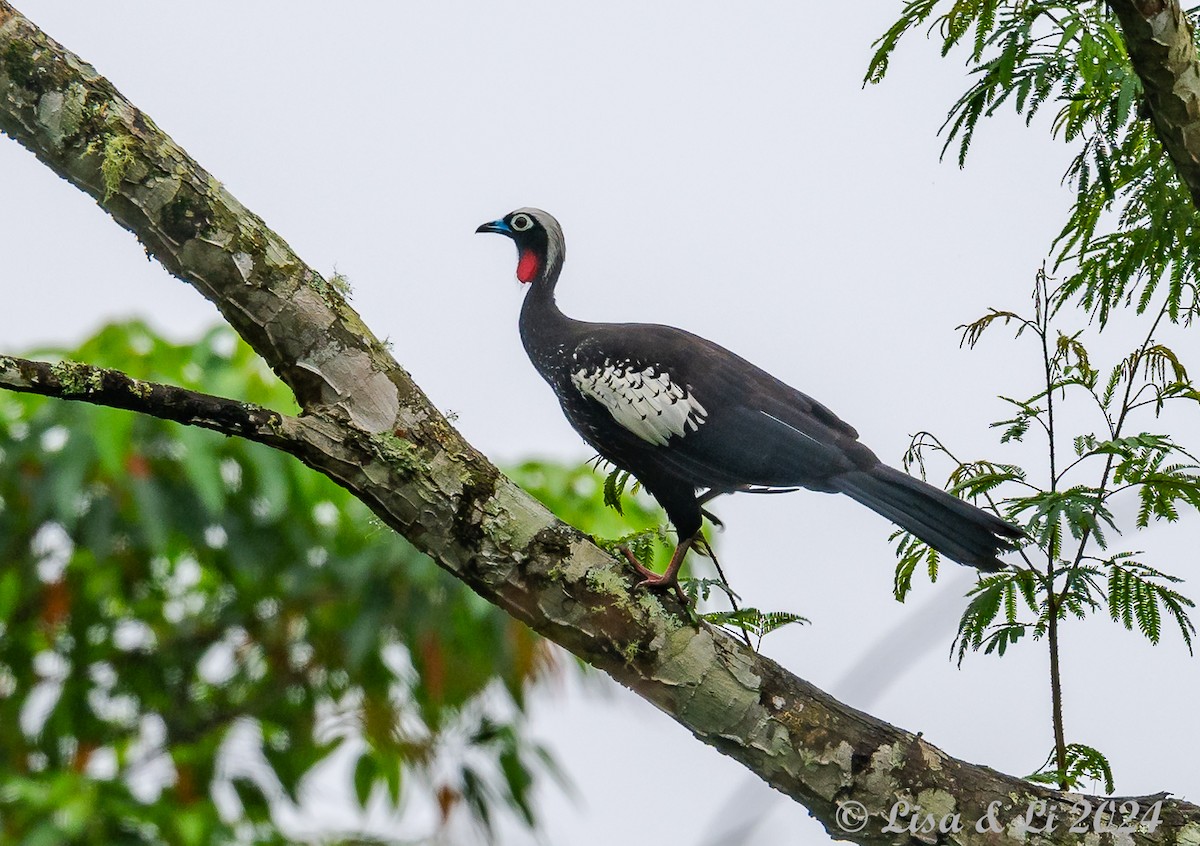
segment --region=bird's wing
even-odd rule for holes
[[[603,405],[615,422],[646,443],[657,446],[667,446],[671,438],[683,438],[690,432],[696,432],[708,416],[707,410],[691,393],[687,387],[672,379],[671,374],[660,366],[626,358],[608,358],[601,362],[580,366],[571,373],[571,382],[579,392]]]
[[[823,405],[720,346],[683,331],[664,326],[626,325],[600,328],[585,337],[574,352],[573,386],[583,395],[601,404],[620,427],[651,449],[659,461],[699,485],[733,488],[747,485],[823,487],[822,481],[842,472],[877,463],[875,456],[857,441],[857,432]]]

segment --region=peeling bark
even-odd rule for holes
[[[293,418],[229,400],[136,381],[113,371],[0,358],[0,386],[125,408],[262,441],[291,454],[353,492],[393,528],[484,597],[652,702],[703,741],[736,759],[778,789],[805,805],[833,836],[866,844],[913,843],[1200,844],[1200,807],[1163,796],[1135,797],[1143,810],[1161,799],[1160,823],[1123,833],[1067,832],[1078,796],[1063,794],[947,756],[921,738],[840,703],[719,630],[692,624],[672,599],[631,589],[637,576],[517,488],[447,423],[336,290],[87,64],[44,35],[4,0],[0,0],[0,127],[61,176],[86,192],[170,271],[214,302],[226,318],[295,392],[304,414]],[[1058,814],[1055,833],[1039,833],[1024,822],[1038,801]]]
[[[1134,69],[1142,83],[1152,122],[1159,138],[1192,196],[1194,204],[1200,207],[1200,69],[1193,29],[1178,0],[1107,0],[1109,6],[1117,16]]]

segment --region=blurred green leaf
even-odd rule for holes
[[[95,844],[232,841],[232,825],[221,819],[209,791],[221,777],[220,751],[239,726],[258,725],[261,753],[286,799],[239,775],[230,782],[259,843],[284,841],[272,822],[275,803],[295,802],[305,779],[341,739],[356,734],[369,746],[354,772],[354,791],[362,798],[377,784],[395,809],[405,805],[404,789],[439,792],[439,778],[460,756],[480,763],[471,811],[491,821],[506,811],[530,827],[538,822],[527,791],[535,776],[552,772],[538,755],[522,752],[524,689],[558,667],[544,643],[526,627],[486,603],[385,527],[348,492],[287,456],[255,444],[128,413],[31,396],[2,394],[0,400],[0,796],[5,841]],[[215,329],[193,344],[168,342],[139,321],[105,327],[75,350],[42,350],[39,355],[118,368],[132,375],[296,412],[290,393],[228,328]],[[608,528],[610,518],[593,472],[531,461],[520,468],[581,525]],[[62,692],[44,708],[40,729],[25,733],[20,717],[47,668],[52,667]],[[509,741],[443,742],[442,737],[471,738],[488,718],[483,703],[507,702]],[[176,776],[160,780],[152,800],[136,798],[131,786],[154,755],[164,755]],[[634,502],[626,514],[647,526],[659,519],[651,506]],[[113,761],[114,777],[92,778],[86,768],[96,758]],[[403,780],[403,770],[421,771],[425,778]],[[147,724],[158,736],[143,750]]]
[[[373,755],[366,751],[357,760],[354,772],[354,785],[356,797],[360,805],[365,808],[369,800],[371,792],[375,785],[378,774],[378,767]]]

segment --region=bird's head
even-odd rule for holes
[[[511,238],[517,246],[518,256],[517,277],[523,283],[529,283],[539,278],[553,282],[565,258],[565,244],[561,228],[553,216],[546,212],[535,208],[520,208],[499,219],[484,224],[477,228],[476,233],[498,233]]]

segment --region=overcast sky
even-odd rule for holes
[[[976,352],[960,351],[954,327],[994,307],[1021,309],[1071,196],[1060,184],[1069,150],[1007,115],[984,126],[966,171],[938,161],[937,127],[965,82],[961,63],[918,39],[901,50],[885,85],[861,89],[871,43],[898,15],[900,2],[853,4],[672,2],[372,3],[233,2],[97,4],[18,0],[18,7],[52,36],[89,61],[317,269],[349,276],[357,310],[441,408],[457,412],[459,429],[498,463],[535,455],[580,462],[590,456],[525,358],[515,328],[522,295],[510,242],[473,235],[476,226],[525,204],[547,208],[562,222],[570,248],[558,298],[566,313],[586,319],[654,321],[682,326],[727,346],[829,405],[885,460],[897,464],[912,432],[933,429],[964,453],[1007,459],[986,424],[1005,413],[995,394],[1033,393],[1034,349],[997,333]],[[972,655],[959,670],[946,658],[970,575],[953,567],[902,606],[891,598],[893,560],[886,522],[846,498],[804,493],[720,501],[722,563],[747,605],[802,613],[814,623],[769,636],[763,649],[795,673],[963,758],[1019,775],[1038,767],[1051,748],[1045,645],[1024,642],[1005,660]],[[632,842],[704,843],[747,813],[765,818],[750,843],[818,843],[826,838],[806,814],[646,704],[611,685],[572,683],[534,698],[533,723],[580,789],[577,798],[546,790],[548,842],[570,846]],[[0,313],[0,353],[75,342],[108,320],[137,315],[176,337],[192,337],[219,316],[192,288],[171,278],[83,194],[61,181],[10,140],[0,138],[0,257],[8,304]],[[1067,740],[1095,745],[1111,756],[1120,793],[1200,794],[1197,667],[1172,631],[1158,649],[1100,617],[1063,627]],[[1160,551],[1165,569],[1192,575],[1198,524],[1194,519],[1127,542]]]

